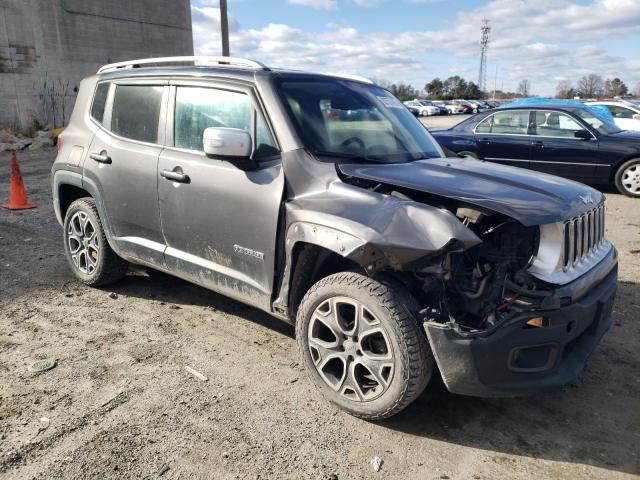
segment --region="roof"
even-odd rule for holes
[[[293,70],[273,69],[257,61],[242,58],[228,57],[168,57],[141,59],[121,62],[106,65],[100,68],[97,73],[102,79],[127,78],[142,76],[199,76],[223,77],[249,81],[254,80],[256,74],[267,75],[271,74],[278,75],[284,74],[289,75],[311,76],[318,75],[347,79],[360,82],[372,84],[372,80],[355,75],[338,73],[332,74],[317,72],[306,72]]]

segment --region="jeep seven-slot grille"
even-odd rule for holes
[[[604,240],[605,222],[605,209],[603,203],[596,208],[581,215],[575,217],[565,222],[563,227],[564,245],[564,270],[567,270],[578,264],[594,251],[598,249]]]

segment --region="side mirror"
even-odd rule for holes
[[[591,140],[592,136],[590,132],[586,130],[579,130],[574,133],[574,136],[579,139],[586,140]]]
[[[251,154],[252,144],[251,136],[244,130],[234,128],[212,127],[204,129],[203,136],[203,147],[204,153],[208,156],[221,157],[230,161],[237,160],[248,160]]]
[[[632,118],[635,120],[640,120],[640,114],[634,114]]]

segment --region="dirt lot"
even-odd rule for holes
[[[525,398],[487,400],[451,395],[436,378],[423,396],[400,416],[382,423],[369,423],[350,417],[321,400],[300,368],[292,329],[262,313],[182,281],[158,273],[137,271],[110,289],[90,289],[74,281],[62,253],[61,230],[53,216],[48,173],[55,151],[20,155],[26,186],[39,209],[14,214],[0,208],[0,477],[15,479],[87,478],[366,479],[636,478],[640,471],[640,321],[640,202],[608,192],[608,234],[620,251],[620,286],[615,311],[615,324],[590,361],[587,369],[574,383],[558,391]],[[56,368],[37,375],[27,371],[30,364],[39,359],[58,359]],[[0,156],[0,200],[7,200],[7,155]],[[376,455],[383,459],[382,471],[374,473],[368,461]],[[184,370],[189,365],[210,378],[204,383]]]

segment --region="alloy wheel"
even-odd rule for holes
[[[320,376],[326,384],[345,398],[358,402],[369,401],[379,397],[387,390],[392,380],[394,371],[394,356],[393,347],[381,322],[364,304],[348,297],[333,297],[324,301],[315,309],[308,328],[307,336],[310,353],[315,367]]]
[[[640,164],[636,163],[627,167],[622,174],[621,181],[624,188],[629,192],[635,195],[640,194]]]
[[[95,226],[87,214],[83,211],[79,211],[74,214],[69,222],[67,232],[67,239],[69,251],[74,264],[79,271],[86,275],[90,275],[96,270],[100,251],[100,247]]]

